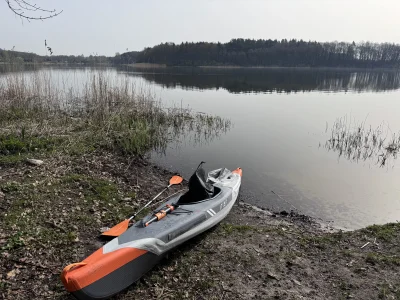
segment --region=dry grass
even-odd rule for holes
[[[161,103],[151,91],[138,87],[127,77],[114,77],[105,71],[98,70],[87,74],[80,86],[66,80],[59,82],[53,80],[51,72],[45,72],[21,73],[15,72],[0,78],[0,134],[4,140],[20,140],[24,143],[29,143],[29,139],[45,137],[64,138],[63,148],[68,150],[82,152],[100,148],[115,151],[124,154],[142,154],[151,149],[163,151],[168,143],[190,133],[195,136],[195,141],[209,140],[228,130],[230,126],[230,122],[221,118],[192,112],[190,109],[178,108],[164,108]]]

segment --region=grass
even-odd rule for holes
[[[371,235],[379,240],[390,241],[394,238],[398,236],[400,232],[400,223],[387,223],[389,224],[381,225],[375,225],[369,226],[362,230],[363,232],[368,234]]]
[[[64,247],[70,247],[81,239],[81,235],[90,232],[91,236],[95,236],[100,227],[107,224],[112,225],[122,220],[131,213],[133,208],[131,204],[126,205],[120,200],[127,194],[115,183],[99,177],[75,173],[68,173],[58,178],[48,177],[44,180],[37,180],[37,178],[25,178],[23,183],[8,182],[0,186],[1,190],[9,200],[6,211],[1,217],[2,228],[10,234],[6,242],[0,249],[0,253],[18,253],[26,248],[33,247],[37,249]]]
[[[326,149],[334,151],[338,153],[339,157],[344,157],[349,160],[354,161],[376,160],[377,164],[381,167],[386,166],[391,159],[396,159],[400,149],[400,133],[396,134],[396,133],[389,135],[390,127],[383,124],[375,128],[365,126],[365,122],[356,125],[345,117],[335,121],[331,130],[330,138],[325,144]]]
[[[390,256],[378,253],[374,253],[370,252],[372,253],[368,253],[365,261],[373,265],[380,264],[387,265],[400,266],[400,257],[398,256]]]
[[[345,235],[346,234],[341,231],[336,232],[338,233],[334,233],[319,235],[311,235],[313,236],[303,235],[301,236],[299,241],[302,246],[307,247],[308,245],[312,245],[321,249],[326,249],[330,246],[333,245],[338,244],[344,239]]]
[[[3,192],[8,193],[18,191],[20,189],[20,185],[18,183],[12,182],[8,182],[0,186],[0,190]]]
[[[23,240],[21,238],[23,234],[20,231],[19,233],[12,235],[7,241],[5,245],[0,249],[3,250],[8,251],[12,250],[25,246],[25,244]]]
[[[227,223],[223,223],[222,225],[221,223],[221,227],[225,233],[229,234],[240,233],[244,233],[254,231],[258,231],[258,229],[257,228],[253,226],[243,225],[235,225]]]
[[[113,77],[105,71],[98,70],[89,73],[82,86],[76,86],[74,82],[64,81],[58,82],[49,71],[39,71],[27,74],[19,73],[11,73],[1,78],[0,83],[0,162],[6,162],[4,156],[53,151],[62,151],[69,154],[78,155],[98,150],[109,151],[122,155],[144,155],[148,150],[164,151],[168,143],[193,133],[195,142],[208,141],[230,129],[230,122],[221,118],[197,113],[180,107],[164,108],[155,95],[146,90],[137,88],[127,76]]]
[[[19,154],[15,155],[0,155],[0,166],[14,166],[24,161],[28,158],[29,155],[27,154]]]
[[[47,151],[54,150],[56,146],[61,144],[63,140],[60,138],[50,137],[30,136],[28,137],[23,134],[19,136],[14,134],[0,136],[0,155],[14,155],[24,153],[30,153],[42,150]]]

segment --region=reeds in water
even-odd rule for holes
[[[209,140],[223,132],[229,131],[230,124],[229,120],[193,112],[189,109],[179,108],[165,108],[150,89],[136,86],[129,77],[116,76],[105,71],[91,71],[87,73],[85,78],[79,82],[72,82],[66,79],[60,80],[54,80],[51,70],[28,73],[11,73],[0,78],[0,134],[3,138],[3,147],[6,140],[25,140],[49,137],[63,140],[62,144],[65,149],[80,153],[85,151],[97,149],[105,149],[114,151],[124,154],[142,154],[151,149],[163,151],[169,142],[190,132],[195,133],[197,139]],[[24,150],[23,143],[18,146],[14,152]]]
[[[345,117],[336,120],[331,130],[330,137],[325,144],[326,149],[334,151],[338,153],[339,157],[344,157],[349,160],[354,161],[365,161],[370,159],[375,160],[378,165],[382,167],[386,165],[390,159],[396,159],[400,148],[400,133],[390,133],[389,127],[382,124],[375,128],[365,126],[365,122],[356,125]]]

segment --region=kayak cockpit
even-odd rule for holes
[[[189,190],[183,195],[178,199],[178,204],[189,204],[194,202],[198,202],[204,200],[214,197],[214,185],[207,181],[206,174],[202,166],[204,162],[201,162],[194,173],[190,178],[188,184]]]

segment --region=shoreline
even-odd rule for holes
[[[346,67],[325,67],[321,66],[317,67],[310,67],[306,66],[302,67],[294,67],[272,66],[232,66],[234,65],[220,66],[217,65],[213,66],[206,66],[208,65],[200,66],[192,66],[170,65],[162,64],[140,63],[135,63],[133,64],[122,64],[125,66],[141,68],[156,68],[165,69],[169,68],[204,69],[223,69],[230,70],[228,69],[258,70],[289,70],[312,71],[324,71],[322,70],[331,71],[367,71],[371,72],[375,71],[396,72],[400,72],[400,68],[368,68]],[[117,64],[112,66],[118,66]]]
[[[202,295],[203,299],[212,299],[217,294],[227,299],[271,298],[294,299],[336,299],[352,297],[356,299],[376,299],[383,295],[396,297],[400,296],[400,287],[397,274],[400,269],[400,224],[375,225],[363,229],[346,232],[326,227],[309,217],[295,214],[281,215],[245,203],[239,202],[219,225],[178,247],[143,278],[113,299],[151,298],[190,299]],[[5,299],[71,299],[62,286],[59,275],[64,266],[82,259],[105,243],[98,238],[100,228],[114,224],[132,213],[157,191],[163,188],[172,173],[140,158],[133,159],[110,153],[95,153],[79,156],[45,154],[36,156],[44,162],[41,166],[30,166],[22,156],[18,162],[0,163],[0,249],[2,260],[0,264],[0,294]],[[177,187],[170,190],[170,194],[185,187]],[[26,222],[36,230],[28,228]]]
[[[220,66],[217,65],[213,66],[187,66],[175,65],[157,64],[145,63],[123,64],[101,63],[70,63],[58,62],[54,63],[50,62],[33,62],[17,64],[11,64],[3,62],[0,62],[0,66],[20,67],[27,66],[46,66],[91,67],[110,67],[117,68],[122,66],[142,69],[199,69],[204,70],[208,69],[221,70],[282,70],[305,71],[322,71],[355,72],[389,72],[398,73],[400,72],[400,68],[368,68],[346,67],[325,67],[321,66],[315,67],[308,67],[306,66],[302,67],[266,66],[232,66],[234,65]]]

